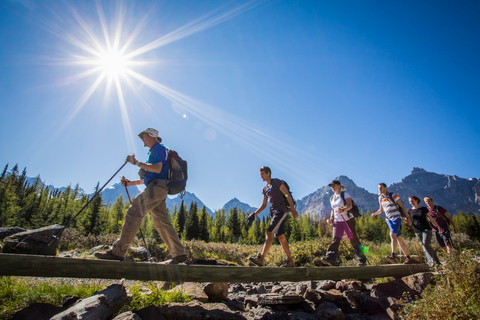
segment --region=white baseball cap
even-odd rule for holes
[[[146,128],[146,129],[139,133],[138,135],[141,139],[144,133],[146,133],[150,136],[156,138],[161,141],[162,140],[159,136],[159,131],[153,128]]]

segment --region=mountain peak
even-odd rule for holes
[[[427,171],[422,168],[417,167],[413,167],[412,172],[411,170],[411,174],[418,173],[426,173]]]

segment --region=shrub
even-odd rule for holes
[[[405,305],[400,315],[403,319],[437,319],[441,320],[454,319],[480,319],[480,259],[474,255],[472,251],[466,251],[458,256],[449,257],[444,270],[436,279],[436,285],[427,287],[422,294],[422,299],[416,301]]]

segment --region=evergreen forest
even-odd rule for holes
[[[20,174],[17,164],[10,171],[7,163],[0,176],[0,227],[21,227],[27,229],[34,229],[54,224],[59,224],[76,230],[82,234],[95,236],[109,234],[119,234],[129,205],[128,199],[119,196],[111,206],[104,205],[100,194],[85,207],[90,199],[86,192],[78,185],[61,190],[46,188],[38,175],[32,183],[28,183],[26,167]],[[246,244],[263,244],[265,237],[265,231],[269,224],[269,218],[257,218],[248,229],[246,225],[248,213],[234,208],[227,211],[222,209],[215,212],[213,216],[209,215],[205,207],[198,208],[196,202],[187,206],[183,203],[169,212],[172,223],[183,240],[202,240],[206,242],[216,242]],[[326,236],[331,237],[332,228],[325,221],[314,218],[304,211],[296,220],[289,214],[285,227],[287,239],[291,242],[307,241]],[[365,240],[386,243],[390,242],[388,227],[383,218],[373,218],[368,210],[357,220],[357,231],[360,238]],[[466,234],[471,240],[480,240],[480,217],[459,211],[454,218],[460,233]],[[155,229],[150,214],[143,221],[141,229],[144,236],[162,242]],[[405,238],[414,237],[413,228],[406,226],[402,231]],[[93,192],[97,193],[99,188],[98,184]],[[75,215],[84,207],[79,216]]]

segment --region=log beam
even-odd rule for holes
[[[0,254],[0,276],[66,277],[75,278],[126,279],[149,281],[192,282],[222,282],[239,283],[285,281],[330,280],[355,279],[365,279],[385,277],[391,276],[397,278],[417,273],[430,271],[427,264],[413,264],[405,265],[401,264],[355,267],[298,267],[294,268],[264,267],[188,265],[163,265],[145,262],[126,262],[92,259],[86,259],[31,255],[15,254]]]

